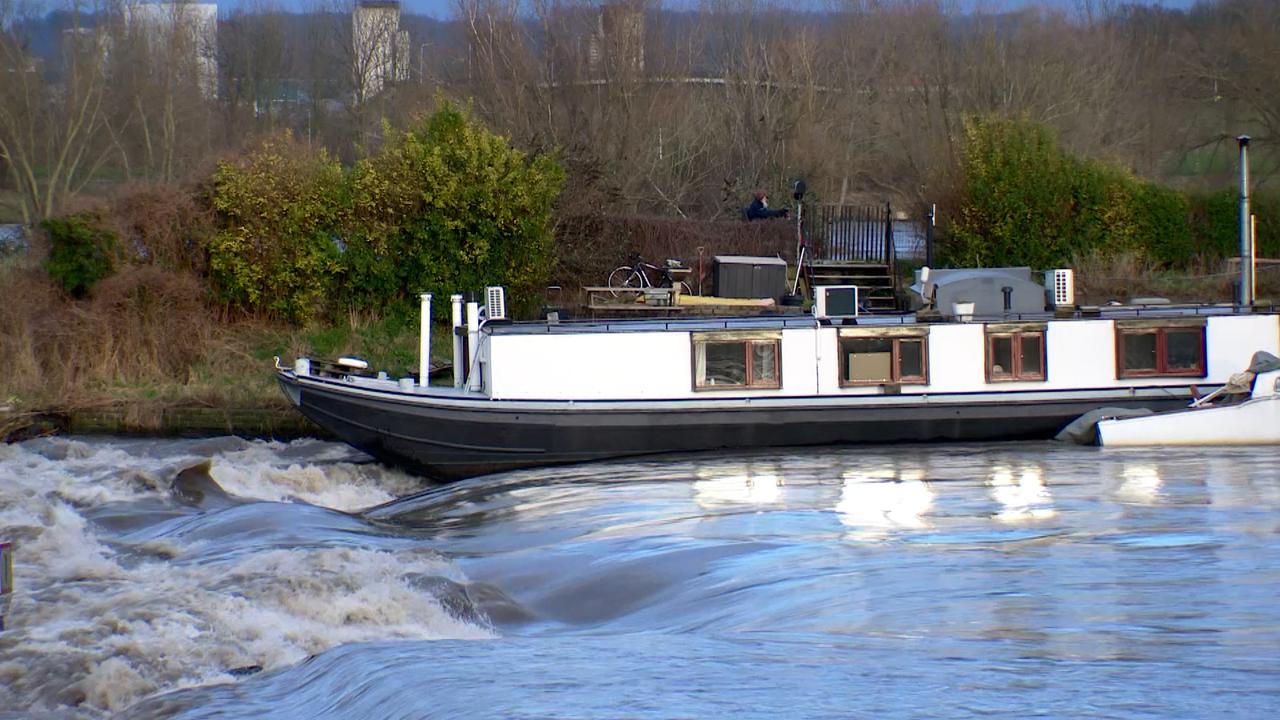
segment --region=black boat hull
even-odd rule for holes
[[[356,389],[339,380],[298,378],[287,372],[279,374],[283,389],[306,416],[344,441],[382,461],[438,480],[454,480],[493,472],[649,454],[722,449],[907,442],[1048,439],[1077,417],[1099,407],[1170,409],[1186,406],[1187,387],[1024,393],[817,398],[735,399],[611,402],[525,402],[424,395]]]

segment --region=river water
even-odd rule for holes
[[[1275,717],[1280,710],[1280,464],[1275,449],[1116,451],[1041,443],[881,447],[675,457],[503,474],[431,487],[339,445],[312,441],[269,443],[226,438],[195,441],[53,438],[0,447],[0,539],[16,542],[15,588],[0,641],[0,717],[221,718],[535,718],[1160,717]]]

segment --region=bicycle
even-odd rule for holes
[[[613,296],[617,297],[620,291],[637,290],[647,288],[663,288],[678,287],[681,295],[692,295],[691,287],[684,281],[676,282],[672,274],[672,270],[683,269],[684,265],[675,259],[667,259],[663,267],[649,263],[637,254],[633,265],[623,265],[613,270],[608,277],[607,284]],[[651,272],[657,275],[659,281],[655,284],[650,277]]]

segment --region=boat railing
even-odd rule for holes
[[[810,328],[819,325],[870,326],[958,323],[1042,322],[1052,320],[1071,320],[1215,316],[1239,314],[1243,312],[1259,314],[1280,313],[1280,304],[1256,305],[1246,308],[1228,304],[1198,305],[1136,305],[1080,306],[1069,312],[1002,313],[989,315],[975,315],[963,321],[953,317],[930,317],[912,312],[867,314],[854,318],[818,320],[809,315],[767,315],[685,318],[562,319],[552,322],[544,320],[522,321],[505,321],[500,324],[485,324],[483,331],[488,334],[499,332],[503,334],[541,334],[599,332],[619,333],[629,332],[734,330],[758,328]]]

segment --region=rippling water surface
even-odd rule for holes
[[[1112,451],[1047,444],[891,447],[675,457],[498,475],[431,487],[338,445],[307,441],[279,445],[239,440],[135,441],[61,438],[0,447],[0,539],[17,543],[16,585],[0,640],[0,717],[138,718],[707,717],[1275,717],[1280,711],[1280,460],[1274,449]]]

